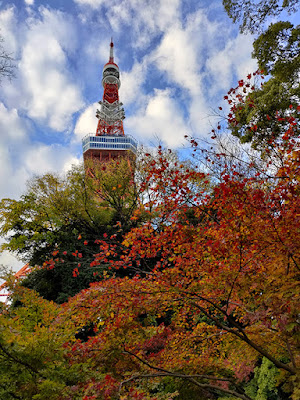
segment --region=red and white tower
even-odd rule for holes
[[[104,90],[102,101],[99,101],[100,107],[96,113],[96,117],[99,119],[97,127],[96,134],[89,134],[83,138],[83,153],[84,161],[91,159],[103,162],[120,157],[126,157],[135,155],[137,148],[137,142],[132,136],[124,134],[123,121],[125,114],[123,105],[119,100],[119,96],[118,91],[120,87],[121,83],[119,78],[120,74],[118,65],[114,63],[114,55],[113,53],[114,45],[111,40],[110,47],[110,52],[109,61],[104,66],[102,76],[102,83]]]

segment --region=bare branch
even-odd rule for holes
[[[16,66],[15,65],[15,61],[11,54],[7,52],[4,48],[2,44],[4,40],[1,35],[0,38],[0,84],[3,78],[13,79],[12,78],[16,76],[15,75],[15,70]]]

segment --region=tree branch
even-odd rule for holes
[[[2,344],[1,342],[0,345],[0,349],[6,356],[9,359],[27,368],[36,374],[44,378],[45,378],[37,369],[33,367],[25,361],[21,360],[8,352]]]
[[[188,380],[189,381],[200,388],[209,390],[213,392],[219,391],[223,392],[227,394],[233,395],[243,400],[250,400],[252,399],[245,394],[236,392],[237,391],[222,388],[216,385],[208,383],[201,383],[194,379],[197,378],[211,380],[230,382],[230,383],[234,384],[233,380],[229,378],[218,378],[214,376],[195,374],[190,375],[169,371],[159,367],[155,367],[135,354],[129,351],[124,349],[124,352],[134,357],[147,366],[152,369],[159,371],[158,373],[150,374],[143,374],[135,375],[120,383],[120,391],[122,386],[129,382],[134,380],[141,379],[157,377],[167,377],[165,376]]]
[[[213,316],[207,311],[196,303],[192,302],[192,305],[199,309],[205,315],[215,323],[219,328],[228,332],[236,336],[258,352],[259,353],[269,359],[277,368],[286,370],[293,375],[297,374],[295,368],[289,366],[275,359],[271,354],[251,340],[247,335],[244,329],[240,326],[236,322],[233,318],[217,306],[212,302],[207,299],[202,298],[203,301],[206,301],[213,305],[213,307],[221,312],[227,319],[236,329],[233,329],[221,323],[217,318]]]

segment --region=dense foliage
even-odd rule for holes
[[[14,251],[36,268],[22,285],[11,283],[12,305],[2,306],[0,317],[0,398],[30,400],[132,400],[210,399],[219,400],[296,400],[300,397],[299,346],[300,203],[299,94],[299,28],[280,21],[272,25],[255,42],[254,51],[259,63],[271,77],[263,86],[257,85],[260,73],[250,74],[225,96],[230,109],[226,119],[231,130],[240,140],[232,144],[223,138],[220,125],[211,133],[216,145],[202,149],[197,138],[190,139],[194,163],[180,162],[173,153],[159,148],[156,155],[145,154],[135,167],[127,160],[88,166],[88,174],[76,167],[64,178],[52,175],[36,178],[29,184],[28,191],[19,201],[4,199],[1,203],[1,235],[7,237],[4,248]],[[224,1],[235,20],[243,9],[244,29],[256,30],[253,17],[258,10],[262,23],[268,15],[277,15],[281,7],[291,11],[297,6],[296,1]],[[245,147],[240,142],[251,142],[260,152]]]
[[[300,27],[285,21],[280,21],[269,23],[270,17],[279,16],[283,10],[294,12],[299,9],[298,1],[262,0],[258,2],[250,1],[230,1],[224,0],[223,4],[230,17],[236,22],[241,22],[240,27],[242,31],[260,32],[253,44],[253,56],[257,61],[263,79],[266,75],[266,82],[258,81],[252,83],[250,92],[244,86],[244,93],[243,97],[237,106],[237,111],[235,115],[235,124],[229,124],[232,133],[244,143],[251,142],[253,147],[263,152],[268,145],[269,140],[279,137],[286,128],[278,125],[278,118],[274,124],[274,118],[280,116],[284,122],[286,117],[292,115],[294,118],[297,114],[292,112],[299,106],[300,92]],[[255,131],[251,128],[255,126]],[[289,109],[292,104],[293,108]]]
[[[205,158],[206,171],[180,162],[160,148],[156,157],[146,153],[139,172],[142,177],[139,192],[144,200],[133,209],[130,218],[132,226],[121,234],[118,245],[115,233],[99,235],[91,267],[102,270],[101,279],[59,306],[39,297],[34,291],[18,286],[14,290],[15,307],[9,307],[0,314],[0,354],[1,362],[0,397],[8,399],[124,399],[237,399],[250,400],[273,399],[298,399],[300,391],[299,376],[299,311],[300,221],[298,120],[289,115],[284,122],[278,117],[282,140],[272,140],[273,151],[265,155],[264,159],[228,156],[229,152],[201,149],[197,140],[192,138],[194,160]],[[65,250],[57,247],[55,257],[61,259]],[[82,253],[79,262],[91,259]],[[80,277],[81,269],[77,267],[73,271]],[[87,241],[82,232],[78,241]],[[122,222],[116,225],[122,231]],[[214,131],[213,138],[220,138]],[[53,269],[57,266],[54,258]]]
[[[2,244],[2,249],[10,250],[20,257],[34,269],[22,284],[37,291],[46,299],[62,303],[82,289],[88,287],[90,282],[98,280],[97,274],[99,270],[91,270],[90,265],[99,246],[98,239],[104,234],[114,237],[114,243],[120,243],[122,236],[136,223],[130,219],[137,205],[139,197],[136,186],[132,180],[132,172],[128,167],[128,161],[122,159],[118,162],[112,162],[103,169],[90,164],[89,168],[98,171],[92,176],[86,175],[83,166],[73,168],[65,177],[49,174],[35,178],[29,182],[27,191],[20,200],[2,199],[0,206],[1,223],[0,228],[0,235],[7,240]],[[58,249],[63,249],[63,253],[58,256]],[[77,272],[80,266],[80,277]]]
[[[249,75],[246,80],[240,80],[238,86],[230,90],[224,98],[227,102],[230,110],[229,114],[224,116],[233,135],[239,138],[242,143],[251,142],[252,147],[259,151],[263,158],[266,153],[275,152],[274,141],[281,141],[289,127],[289,123],[293,120],[295,137],[299,137],[299,110],[300,110],[298,93],[300,87],[294,88],[277,80],[272,78],[262,85],[261,89],[257,89],[256,83],[260,81],[263,77],[259,71]]]

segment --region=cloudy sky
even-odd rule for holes
[[[114,39],[115,59],[120,68],[121,74],[120,100],[124,103],[126,117],[124,124],[125,132],[134,136],[143,144],[157,143],[158,138],[171,148],[180,148],[184,142],[183,136],[188,133],[204,137],[209,134],[213,111],[222,104],[224,95],[237,81],[256,69],[256,62],[251,57],[253,36],[239,34],[238,27],[234,25],[224,12],[221,0],[0,0],[0,26],[6,50],[16,58],[16,77],[11,82],[3,80],[0,89],[0,197],[18,198],[25,188],[26,181],[34,175],[54,171],[65,171],[74,163],[82,162],[81,140],[84,134],[96,132],[97,121],[95,114],[97,103],[102,97],[101,75],[103,66],[108,60],[110,37]]]

